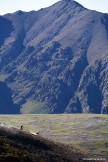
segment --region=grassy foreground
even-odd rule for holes
[[[93,155],[98,158],[99,157],[108,158],[108,116],[106,115],[83,114],[66,114],[62,115],[58,114],[59,115],[0,115],[0,120],[1,124],[2,122],[13,127],[20,128],[21,125],[24,125],[24,130],[32,133],[36,133],[39,132],[39,135],[48,139],[50,139],[56,141],[74,146],[82,151],[87,152],[92,155]]]
[[[25,132],[15,128],[11,128],[1,127],[0,125],[0,162],[83,162],[83,159],[88,157],[85,154],[78,150],[73,147],[69,147],[65,145],[59,143],[55,143],[39,136],[33,135],[31,133]]]

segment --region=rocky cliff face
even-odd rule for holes
[[[62,0],[50,7],[36,11],[27,12],[17,11],[16,13],[4,15],[3,17],[0,17],[0,22],[1,26],[0,31],[1,38],[0,43],[0,80],[7,83],[7,85],[12,91],[13,102],[21,106],[20,112],[25,113],[101,113],[108,113],[108,41],[108,15],[89,10],[88,10],[73,0]]]

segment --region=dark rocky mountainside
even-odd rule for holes
[[[12,95],[11,91],[7,86],[5,83],[0,82],[0,114],[6,114],[4,113],[11,114],[18,114],[20,109],[20,107],[18,105],[13,103],[12,99]]]
[[[62,0],[57,3],[47,8],[36,11],[26,12],[18,11],[12,14],[7,14],[1,17],[0,18],[0,22],[1,26],[0,31],[0,80],[6,83],[12,93],[13,102],[21,107],[20,112],[23,113],[91,113],[108,113],[108,15],[87,9],[76,2],[72,0]],[[12,107],[8,107],[10,111]]]

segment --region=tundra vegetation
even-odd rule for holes
[[[31,134],[39,133],[39,136],[43,137],[52,141],[63,143],[71,147],[72,146],[80,150],[96,157],[108,157],[108,119],[107,115],[86,114],[67,114],[59,115],[61,114],[55,115],[45,115],[40,114],[42,115],[1,115],[0,117],[0,121],[6,123],[8,126],[13,127],[20,129],[20,126],[23,125],[24,127],[24,131],[29,132],[33,133]]]

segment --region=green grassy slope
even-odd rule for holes
[[[85,157],[86,156],[76,149],[59,143],[55,143],[38,136],[34,135],[31,134],[23,131],[19,131],[18,129],[14,128],[8,128],[0,127],[0,161],[3,162],[11,162],[15,161],[16,162],[20,161],[25,162],[77,162],[84,161],[81,159]]]
[[[0,118],[0,122],[2,122],[6,123],[11,126],[18,128],[23,124],[24,126],[24,130],[26,131],[35,132],[39,132],[39,135],[46,138],[63,143],[68,144],[71,146],[73,145],[77,148],[85,152],[85,151],[96,157],[103,157],[107,158],[108,156],[108,117],[107,115],[103,115],[83,114],[69,114],[67,115],[1,115]]]

